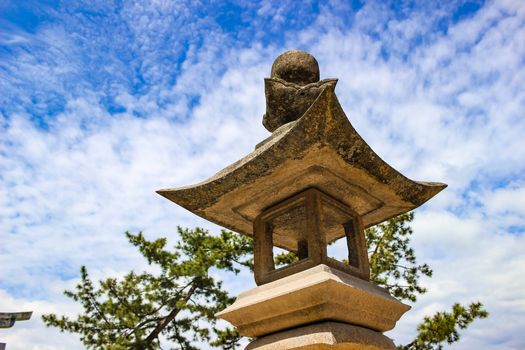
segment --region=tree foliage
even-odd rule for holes
[[[402,346],[398,346],[398,350],[442,350],[444,342],[451,344],[458,341],[460,337],[458,329],[465,329],[469,325],[477,318],[484,318],[488,317],[488,312],[483,309],[483,305],[479,302],[475,302],[466,307],[456,303],[452,307],[452,312],[437,312],[433,317],[426,316],[421,324],[417,327],[418,333],[417,337],[409,344]]]
[[[203,229],[188,230],[179,228],[180,241],[176,245],[173,252],[167,250],[165,237],[150,242],[141,234],[125,233],[128,239],[150,263],[160,268],[160,272],[156,274],[145,272],[138,274],[131,272],[121,279],[109,278],[100,282],[98,287],[92,282],[85,267],[81,267],[81,280],[74,291],[66,291],[65,295],[82,304],[84,312],[75,319],[51,314],[42,316],[46,325],[57,327],[62,331],[80,334],[81,340],[87,348],[115,350],[120,349],[159,349],[161,342],[161,337],[176,344],[181,349],[197,349],[195,342],[209,342],[216,323],[214,314],[223,309],[234,301],[223,288],[221,282],[212,277],[213,269],[239,273],[239,266],[251,266],[252,243],[250,239],[225,231],[218,236],[213,236]],[[229,331],[229,338],[233,339],[234,331]],[[224,337],[225,330],[221,330],[219,336]]]
[[[414,249],[410,245],[410,239],[413,232],[410,225],[415,215],[411,212],[402,215],[370,228],[365,231],[371,270],[371,280],[377,284],[389,290],[390,294],[401,300],[413,302],[417,301],[417,295],[426,293],[427,289],[420,285],[420,276],[432,277],[432,270],[427,263],[419,264],[417,263]],[[488,317],[488,313],[480,302],[475,302],[466,307],[455,302],[450,312],[437,312],[433,317],[426,316],[417,328],[418,334],[410,344],[397,346],[398,350],[441,350],[444,343],[451,344],[460,340],[459,329],[464,329],[476,319]]]
[[[386,222],[367,229],[365,233],[368,249],[371,271],[371,280],[377,284],[387,289],[395,297],[401,300],[407,300],[413,302],[417,301],[417,294],[422,294],[426,292],[426,288],[422,287],[419,282],[420,276],[432,277],[432,271],[427,264],[417,264],[414,250],[410,245],[410,237],[413,232],[409,224],[414,218],[413,212],[398,216]]]
[[[46,325],[58,328],[63,331],[79,334],[86,348],[114,350],[119,349],[160,349],[163,338],[181,349],[198,349],[197,344],[202,342],[227,350],[239,349],[240,336],[236,329],[218,327],[214,314],[232,303],[233,299],[213,276],[215,272],[224,271],[238,274],[241,267],[253,268],[252,252],[254,242],[249,238],[223,230],[218,236],[210,235],[207,231],[199,228],[192,230],[178,228],[180,239],[176,244],[173,251],[166,249],[166,238],[149,241],[141,234],[126,233],[127,238],[151,264],[159,267],[160,273],[144,272],[140,274],[130,272],[121,279],[109,278],[95,285],[90,278],[85,267],[81,267],[81,280],[74,291],[66,291],[65,295],[82,304],[84,312],[75,319],[51,314],[42,316]],[[427,292],[420,282],[421,276],[432,277],[432,271],[428,265],[417,263],[414,250],[410,245],[412,213],[408,213],[366,230],[372,281],[385,288],[398,299],[415,302],[418,295]],[[466,307],[455,303],[450,312],[439,312],[432,316],[426,316],[417,329],[418,333],[415,339],[407,345],[398,346],[398,350],[440,350],[445,343],[454,343],[460,339],[459,330],[464,329],[476,319],[489,316],[481,303],[475,302]],[[280,266],[297,261],[297,257],[292,253],[283,253],[275,257],[276,265]]]

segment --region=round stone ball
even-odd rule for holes
[[[299,50],[291,50],[285,52],[276,58],[272,66],[271,75],[272,78],[279,78],[289,82],[297,84],[302,86],[319,81],[320,77],[319,65],[316,59],[307,52]]]

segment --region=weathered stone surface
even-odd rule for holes
[[[395,346],[392,340],[379,332],[374,331],[365,328],[337,322],[322,322],[273,334],[259,338],[251,342],[246,348],[246,350],[290,350],[294,349],[301,350],[394,350]]]
[[[272,66],[271,73],[271,77],[279,79],[302,86],[309,85],[307,84],[318,82],[320,78],[320,72],[317,60],[307,52],[300,50],[290,50],[285,52],[276,58]]]
[[[445,184],[413,181],[407,178],[385,163],[363,140],[348,121],[336,97],[333,84],[325,84],[319,96],[302,117],[281,127],[252,153],[221,171],[209,179],[196,185],[175,189],[161,189],[158,193],[198,215],[217,224],[246,235],[253,235],[253,221],[263,210],[307,188],[317,188],[348,206],[361,217],[365,228],[416,208],[445,188]],[[290,250],[294,249],[285,239],[274,239],[274,245]]]
[[[307,52],[298,50],[290,50],[277,57],[272,66],[271,78],[265,78],[266,112],[263,118],[263,124],[268,131],[274,131],[285,124],[300,118],[313,103],[320,93],[325,85],[336,85],[337,79],[326,79],[319,82],[320,76],[319,65],[315,58]]]
[[[325,79],[321,81],[309,84],[304,86],[292,83],[276,78],[265,78],[266,112],[263,118],[263,124],[268,131],[274,131],[283,125],[298,119],[305,113],[326,86],[333,86],[337,83],[337,79]]]
[[[355,325],[381,332],[393,329],[399,319],[410,307],[398,301],[389,295],[387,291],[368,282],[321,264],[315,267],[258,287],[240,294],[234,304],[220,312],[216,316],[225,319],[237,327],[241,335],[253,337],[258,337],[296,327],[323,321],[336,321]]]
[[[29,320],[31,317],[33,312],[31,311],[28,311],[24,312],[0,312],[0,328],[8,328],[12,327],[15,323],[17,321],[22,321]]]

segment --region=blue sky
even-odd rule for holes
[[[445,182],[450,186],[432,201],[416,211],[414,245],[420,261],[428,262],[435,270],[434,278],[423,281],[429,290],[389,335],[401,344],[409,340],[423,316],[448,307],[454,302],[483,301],[491,313],[490,319],[476,322],[453,349],[522,349],[525,345],[521,332],[525,326],[525,152],[525,87],[525,2],[518,0],[482,1],[322,1],[242,1],[201,3],[194,1],[0,1],[0,228],[0,310],[33,309],[35,318],[0,334],[12,349],[82,349],[77,339],[44,327],[38,316],[43,313],[75,314],[79,308],[63,296],[61,291],[76,284],[79,265],[86,264],[96,279],[148,268],[123,237],[124,230],[144,230],[149,237],[165,236],[175,241],[176,226],[205,226],[215,233],[219,229],[153,193],[157,189],[191,184],[204,179],[251,151],[254,145],[269,135],[261,124],[264,107],[263,78],[269,76],[272,60],[287,49],[302,49],[311,52],[319,61],[322,78],[340,78],[336,92],[351,122],[368,143],[385,160],[412,179]],[[254,283],[246,273],[239,279],[221,276],[234,294]]]

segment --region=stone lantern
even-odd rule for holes
[[[10,328],[14,326],[15,322],[20,321],[25,321],[30,319],[32,315],[32,311],[27,311],[25,312],[0,312],[0,328]],[[5,350],[6,348],[6,343],[0,343],[0,350]]]
[[[387,164],[371,149],[350,124],[335,95],[336,79],[319,80],[319,69],[316,59],[304,51],[287,51],[277,58],[272,67],[271,77],[265,79],[267,109],[262,124],[273,134],[258,144],[253,152],[199,184],[176,189],[159,190],[158,193],[198,215],[219,225],[254,238],[254,273],[258,287],[240,294],[235,303],[216,315],[234,324],[242,335],[257,338],[248,345],[248,349],[395,349],[393,342],[381,332],[393,329],[397,320],[411,308],[390,296],[386,290],[369,282],[370,270],[364,234],[364,229],[416,208],[445,188],[446,184],[411,181]],[[346,238],[349,259],[344,263],[328,256],[326,245],[341,238]],[[284,267],[275,268],[273,252],[275,246],[297,254],[298,260]]]

